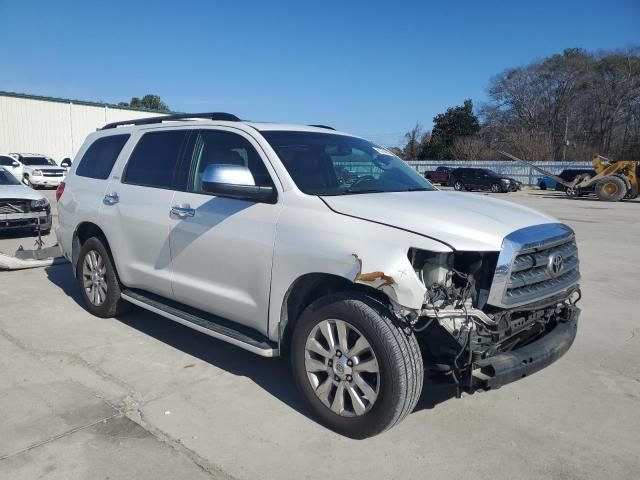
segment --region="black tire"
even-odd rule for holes
[[[615,175],[606,177],[596,185],[595,192],[599,200],[615,202],[622,200],[628,194],[627,185],[625,180]]]
[[[545,182],[541,182],[539,186],[540,190],[547,190],[547,186]]]
[[[460,180],[456,180],[453,185],[455,190],[457,191],[461,191],[468,190],[465,186]]]
[[[503,193],[503,189],[501,185],[497,183],[491,185],[490,189],[492,193]]]
[[[76,267],[76,278],[87,310],[94,315],[103,318],[111,318],[117,315],[121,314],[130,309],[130,304],[125,301],[121,298],[121,288],[117,273],[114,267],[112,256],[99,237],[90,237],[82,246],[78,257],[78,261]],[[100,257],[104,265],[104,273],[103,277],[106,288],[106,295],[104,299],[101,303],[94,302],[90,297],[88,290],[84,285],[84,281],[83,266],[87,257],[92,252],[96,252]]]
[[[392,427],[398,423],[414,409],[421,393],[424,374],[422,356],[416,339],[412,332],[402,326],[383,305],[357,292],[350,292],[326,296],[310,305],[301,315],[295,327],[291,342],[291,358],[293,375],[297,385],[303,396],[322,424],[343,435],[358,439],[374,436]],[[310,382],[305,365],[305,345],[310,334],[316,325],[328,319],[345,321],[358,330],[369,343],[379,364],[379,389],[377,398],[368,411],[360,416],[346,417],[335,413],[318,398]]]

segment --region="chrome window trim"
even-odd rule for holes
[[[513,302],[507,302],[505,296],[510,280],[514,261],[517,255],[533,252],[540,248],[547,249],[576,239],[572,229],[566,225],[559,223],[549,223],[524,228],[513,232],[505,237],[498,259],[494,276],[487,303],[494,306],[506,308],[515,307],[556,295],[560,292],[568,289],[577,283],[580,278],[579,272],[567,278],[571,281],[566,284],[559,283],[556,288],[552,288],[543,294],[532,298],[528,296],[521,301]]]

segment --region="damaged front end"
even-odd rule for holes
[[[580,298],[577,252],[572,231],[558,223],[543,227],[538,226],[518,231],[506,238],[501,252],[465,252],[437,253],[411,249],[408,255],[415,271],[427,289],[422,310],[412,321],[412,327],[421,342],[427,366],[450,377],[457,386],[458,392],[497,388],[542,369],[564,354],[570,347],[575,337],[579,310],[575,305]]]

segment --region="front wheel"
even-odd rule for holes
[[[327,296],[310,305],[302,314],[293,331],[291,354],[293,375],[300,391],[323,425],[350,438],[364,438],[376,435],[394,426],[413,410],[421,394],[423,378],[423,364],[417,340],[411,331],[402,328],[386,308],[372,300],[357,293]]]
[[[459,180],[454,183],[454,189],[457,191],[463,191],[466,189],[464,185],[461,181],[460,182]]]
[[[498,193],[502,192],[502,188],[501,185],[497,184],[492,184],[491,187],[491,192],[494,193]]]
[[[621,200],[628,194],[628,188],[624,179],[616,175],[607,177],[596,185],[595,190],[597,198],[602,201],[611,201],[616,202]]]

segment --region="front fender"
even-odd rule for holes
[[[413,269],[408,257],[409,248],[438,252],[452,252],[451,248],[435,240],[402,230],[360,219],[337,214],[331,211],[317,197],[307,197],[306,208],[285,206],[279,219],[274,250],[269,319],[269,338],[275,341],[279,340],[279,320],[287,292],[297,279],[310,273],[323,273],[339,276],[354,283],[361,284],[380,290],[394,303],[408,309],[418,310],[422,307],[426,290]]]

